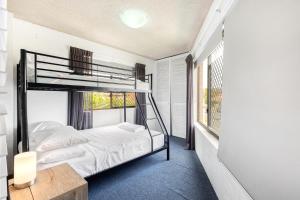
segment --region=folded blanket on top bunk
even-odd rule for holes
[[[30,127],[29,141],[30,143],[30,150],[38,152],[38,168],[39,170],[54,166],[63,163],[68,163],[83,177],[89,176],[118,165],[151,152],[151,139],[148,131],[143,126],[127,123],[123,123],[116,125],[90,129],[80,131],[61,125],[53,123],[55,122],[48,123],[49,128],[45,122],[35,127]],[[162,133],[155,131],[151,131],[153,142],[153,146],[154,150],[164,147],[164,136]]]

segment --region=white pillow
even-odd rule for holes
[[[34,151],[43,152],[49,151],[53,150],[67,147],[88,142],[88,139],[80,135],[79,132],[72,127],[68,126],[65,126],[57,128],[49,130],[48,130],[50,134],[39,144],[37,146]]]
[[[145,127],[141,125],[132,124],[127,122],[125,122],[118,125],[118,127],[122,129],[130,132],[135,132],[133,133],[139,132],[145,130]]]
[[[49,130],[44,130],[42,131],[37,131],[29,135],[29,150],[31,151],[35,151],[37,145],[39,144],[46,138],[51,134],[54,132],[49,132]],[[21,152],[22,152],[22,141],[20,141],[18,145],[18,151]]]
[[[59,149],[42,153],[39,153],[38,156],[37,163],[40,164],[44,164],[62,161],[70,159],[84,156],[85,152],[84,150],[80,148],[76,145],[71,147]]]
[[[53,134],[53,130],[52,132],[51,129],[49,130],[42,130],[36,131],[30,134],[29,137],[29,149],[34,151],[37,146],[38,145],[45,139],[52,134]]]
[[[31,134],[38,131],[48,130],[60,127],[63,127],[64,125],[62,123],[54,121],[42,121],[40,122],[36,122],[29,125],[29,131],[28,129],[29,134]]]

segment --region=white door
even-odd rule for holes
[[[165,60],[161,61],[158,61],[157,66],[157,83],[156,88],[157,86],[156,96],[156,100],[155,98],[160,113],[168,131],[170,133],[171,130],[170,125],[170,71],[169,60]]]
[[[172,132],[173,136],[184,138],[186,137],[186,89],[187,85],[186,80],[187,82],[186,71],[186,63],[185,61],[186,55],[170,59],[170,63],[171,69],[170,68],[171,88],[171,116]]]

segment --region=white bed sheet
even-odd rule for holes
[[[41,164],[37,166],[39,170],[47,168],[63,163],[67,163],[71,165],[82,177],[86,177],[92,175],[123,163],[151,152],[151,139],[147,130],[135,133],[126,131],[121,129],[114,125],[115,126],[111,126],[89,129],[80,131],[81,135],[89,139],[88,143],[79,145],[79,148],[83,148],[86,152],[84,156],[77,158],[59,162],[48,164]],[[150,131],[153,136],[153,144],[154,150],[161,148],[164,144],[164,134],[154,131]]]
[[[96,172],[96,167],[95,169],[96,163],[96,159],[94,154],[90,151],[89,150],[89,145],[85,144],[81,145],[78,145],[78,148],[82,148],[85,152],[85,154],[84,155],[80,157],[62,161],[45,164],[38,164],[37,169],[40,170],[46,169],[60,164],[67,163],[79,174],[83,177],[86,177],[92,174],[95,174]],[[99,160],[101,156],[106,156],[102,153],[96,156],[100,157],[98,158]]]

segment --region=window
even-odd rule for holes
[[[208,57],[208,58],[204,60],[202,64],[199,65],[198,70],[198,120],[201,124],[205,126],[211,131],[217,135],[219,135],[220,130],[221,118],[222,87],[223,57],[223,53],[224,45],[222,41],[216,48]]]
[[[111,107],[111,98],[110,93],[97,92],[93,92],[93,101],[92,99],[93,105],[93,110],[95,110],[110,109]]]
[[[93,100],[92,98],[93,106],[93,110],[112,109],[119,108],[123,108],[124,104],[124,93],[114,93],[110,92],[106,93],[102,92],[93,92]],[[135,107],[135,94],[133,93],[126,93],[126,107]]]

